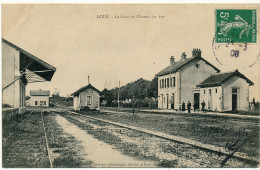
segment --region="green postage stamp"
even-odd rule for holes
[[[215,39],[216,43],[257,43],[257,13],[256,9],[216,9],[216,32]]]

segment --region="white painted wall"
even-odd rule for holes
[[[19,80],[15,80],[21,76],[21,75],[19,71],[20,63],[20,52],[14,48],[10,46],[4,42],[2,42],[2,63],[3,61],[2,68],[2,88],[3,88],[8,85],[11,84],[11,85],[2,90],[2,103],[10,105],[12,107],[17,108],[24,107],[25,105],[25,87],[22,82],[18,79]]]
[[[88,106],[92,109],[100,108],[99,107],[100,102],[99,104],[99,102],[100,98],[99,93],[92,89],[86,89],[79,94],[80,98],[79,102],[80,107]],[[89,106],[87,103],[87,96],[91,96],[92,100],[91,104]]]
[[[210,87],[202,88],[200,90],[200,109],[202,108],[201,104],[203,101],[203,99],[206,104],[205,109],[209,110],[209,98],[210,97],[209,92],[210,88],[212,92],[211,96],[212,100],[212,108],[210,110],[215,111],[222,111],[222,86],[218,86],[214,87]],[[205,93],[204,95],[204,91],[205,89]],[[216,92],[217,89],[217,94]]]
[[[74,110],[79,110],[80,109],[79,106],[79,96],[74,96],[73,99],[73,106]]]
[[[27,105],[30,106],[39,106],[44,107],[49,107],[49,96],[29,96],[32,97],[28,100],[27,101]],[[46,105],[44,106],[45,105],[40,105],[40,103],[41,101],[45,101],[46,103]],[[38,105],[35,105],[35,101],[39,102],[38,103]]]
[[[223,83],[222,86],[213,87],[201,88],[200,92],[200,96],[201,102],[204,100],[206,104],[206,105],[205,109],[209,109],[208,100],[209,102],[209,89],[212,89],[212,109],[210,110],[217,111],[231,111],[232,109],[232,88],[236,88],[238,89],[237,100],[237,109],[240,110],[249,110],[249,84],[243,79],[237,76],[234,76],[228,80]],[[218,93],[215,93],[215,89],[217,89]],[[206,90],[206,94],[204,94],[204,90]]]
[[[100,107],[100,97],[99,93],[94,90],[89,88],[90,89],[86,89],[79,94],[79,96],[74,96],[73,99],[73,106],[74,110],[79,110],[81,106],[82,107],[87,106],[91,108],[92,109],[99,109]],[[87,102],[87,96],[91,96],[92,100],[91,105],[88,105]]]
[[[233,76],[233,77],[223,83],[223,91],[224,95],[223,99],[224,105],[224,110],[228,111],[231,110],[232,110],[232,88],[238,88],[238,110],[249,110],[249,84],[243,79],[237,76]]]
[[[213,74],[217,72],[216,70],[204,62],[203,60],[198,59],[193,62],[185,66],[185,67],[180,70],[181,78],[181,85],[180,83],[181,89],[181,102],[183,102],[184,100],[185,104],[187,104],[189,100],[192,104],[193,106],[194,102],[194,98],[193,89],[197,87],[196,86],[202,82]],[[197,69],[196,64],[199,64],[199,66]]]
[[[186,105],[187,104],[189,100],[193,106],[194,100],[194,96],[193,89],[200,83],[213,74],[217,71],[202,60],[198,59],[192,62],[184,67],[178,72],[158,77],[158,107],[159,109],[171,109],[171,97],[172,93],[174,93],[175,101],[174,99],[175,104],[174,105],[175,109],[180,109],[182,101],[184,101]],[[176,85],[175,87],[164,88],[160,88],[160,81],[163,79],[169,78],[171,77],[175,77]],[[167,107],[167,93],[169,97],[169,103],[168,108]],[[199,68],[196,67],[196,64],[199,64]]]
[[[171,97],[174,92],[174,99],[175,105],[178,104],[178,96],[177,92],[178,84],[178,73],[173,73],[168,75],[160,76],[158,78],[158,108],[161,109],[167,109],[171,109]],[[172,78],[175,77],[175,87],[170,87],[169,85],[169,88],[160,88],[160,81],[168,78]],[[167,107],[167,96],[168,94],[168,99],[169,105],[168,103],[168,108]]]

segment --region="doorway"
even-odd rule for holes
[[[200,93],[194,93],[194,108],[195,106],[194,110],[198,110],[200,105]]]
[[[169,97],[167,93],[167,110],[169,107]]]
[[[212,89],[209,89],[208,102],[208,110],[212,110]]]
[[[172,93],[171,100],[171,109],[174,109],[174,93]]]
[[[237,111],[237,88],[232,88],[232,111]]]
[[[161,100],[162,98],[161,103],[161,107],[163,110],[163,94],[161,94]]]

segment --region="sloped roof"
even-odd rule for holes
[[[92,89],[100,94],[102,93],[96,88],[90,84],[89,85],[82,87],[78,90],[71,94],[72,96],[76,96],[80,94],[78,93],[80,93],[86,89],[90,88],[91,89]]]
[[[167,67],[161,71],[156,75],[161,76],[176,72],[183,67],[188,64],[197,59],[203,60],[204,62],[212,67],[218,72],[220,72],[220,70],[207,61],[203,58],[199,56],[195,56],[195,57],[188,58],[184,60],[179,60],[181,61],[176,62],[173,64]]]
[[[49,96],[50,95],[50,91],[36,90],[35,91],[31,90],[30,92],[30,96]]]
[[[225,82],[227,80],[234,76],[239,76],[241,78],[245,79],[250,85],[254,85],[255,84],[251,81],[237,70],[235,70],[235,71],[223,73],[220,73],[212,75],[206,79],[201,83],[198,85],[196,86],[201,87],[207,87],[218,86]]]
[[[26,75],[27,74],[31,71],[31,75],[25,77],[27,82],[33,77],[36,75],[42,78],[46,81],[51,81],[52,78],[56,70],[56,68],[47,63],[40,59],[28,52],[10,42],[2,38],[2,42],[3,42],[14,48],[19,51],[20,51],[20,71],[26,71]]]

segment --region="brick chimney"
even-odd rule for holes
[[[175,59],[174,56],[171,56],[170,59],[170,65],[174,64],[175,63]]]
[[[183,52],[181,58],[181,60],[186,60],[186,56],[185,52]]]
[[[201,50],[199,49],[194,48],[192,52],[192,57],[201,57]]]

